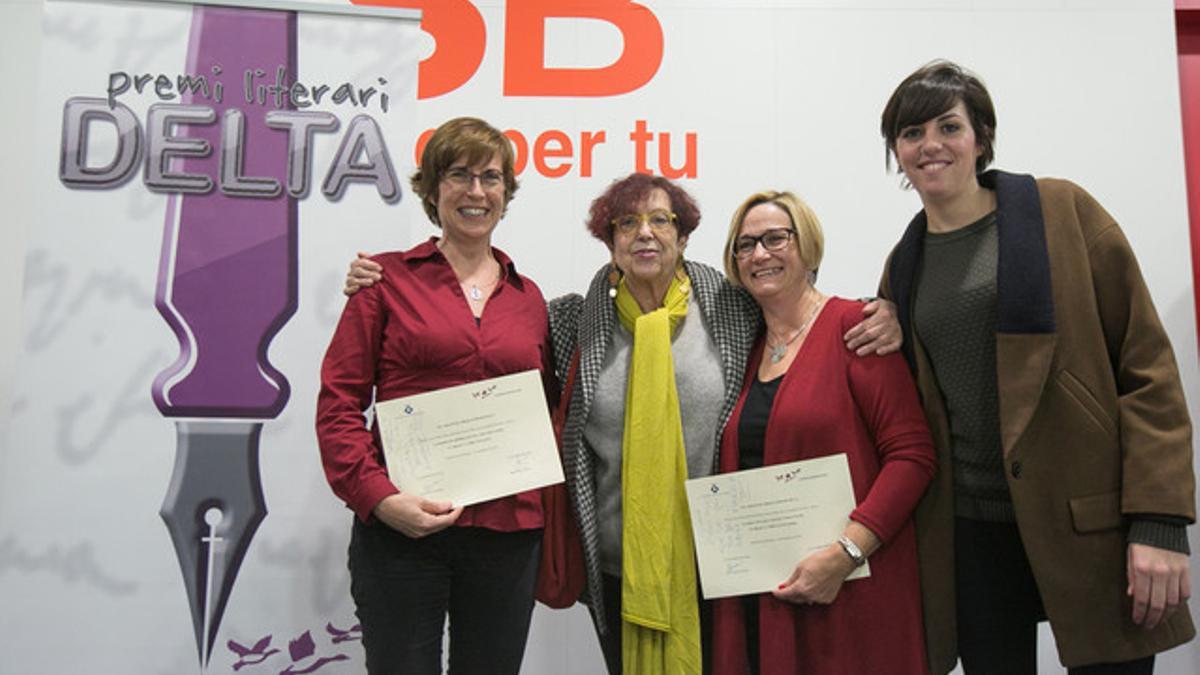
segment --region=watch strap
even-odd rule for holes
[[[838,539],[838,543],[853,562],[856,567],[862,567],[867,561],[867,557],[856,543],[848,537],[843,535]]]

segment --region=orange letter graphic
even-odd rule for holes
[[[422,11],[421,28],[433,36],[436,44],[433,54],[418,65],[418,99],[433,98],[453,91],[468,81],[478,69],[484,55],[486,43],[486,29],[481,15],[471,2],[464,0],[351,0],[351,4],[418,9]]]
[[[663,36],[661,26],[651,10],[642,5],[624,0],[507,0],[505,38],[504,95],[509,96],[610,96],[630,92],[649,82],[661,64],[663,52]],[[622,34],[624,45],[620,58],[609,66],[591,69],[563,68],[546,68],[544,64],[545,23],[547,17],[600,19],[614,25]]]

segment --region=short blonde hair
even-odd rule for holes
[[[735,286],[743,286],[734,251],[735,242],[739,236],[745,216],[753,208],[762,204],[774,204],[787,213],[796,236],[796,243],[801,261],[815,276],[823,256],[824,239],[821,225],[815,213],[804,201],[790,191],[777,191],[769,190],[756,193],[747,198],[735,211],[732,216],[724,249],[724,266],[727,278]]]

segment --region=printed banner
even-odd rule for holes
[[[25,293],[31,317],[16,387],[26,404],[12,419],[12,446],[28,448],[18,472],[31,479],[5,488],[23,531],[13,554],[51,569],[38,593],[47,614],[23,619],[70,633],[89,668],[103,672],[187,672],[197,669],[247,672],[312,672],[342,661],[361,662],[360,635],[345,588],[343,543],[350,518],[313,471],[292,470],[317,461],[312,432],[312,385],[327,329],[306,329],[314,315],[301,311],[304,250],[342,240],[347,230],[388,229],[409,193],[390,146],[412,134],[420,30],[415,11],[377,17],[309,11],[149,2],[55,2],[46,3],[43,64],[47,84],[36,102],[45,125],[39,164],[56,167],[39,186],[40,218],[28,241],[31,276]],[[85,543],[61,550],[64,539]],[[149,632],[138,616],[153,617]]]

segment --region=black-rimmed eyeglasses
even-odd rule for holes
[[[734,240],[733,253],[736,258],[743,259],[750,257],[756,249],[757,245],[761,243],[764,249],[771,252],[780,251],[787,247],[795,234],[793,230],[785,228],[773,228],[757,236],[743,235]]]

